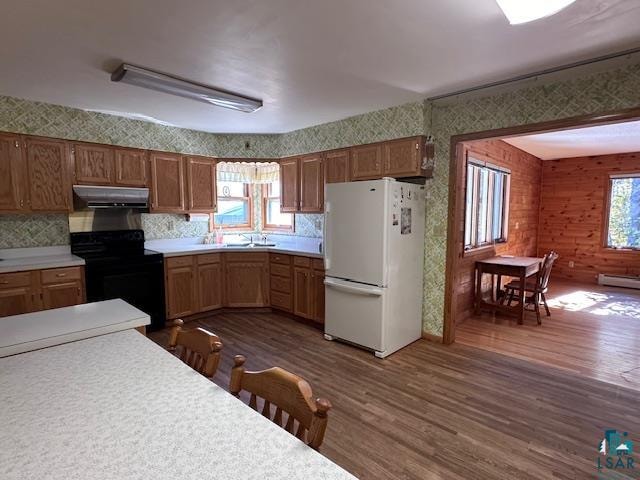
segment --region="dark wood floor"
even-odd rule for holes
[[[365,479],[578,479],[597,478],[596,462],[599,443],[605,429],[615,428],[629,432],[636,444],[640,444],[640,396],[637,391],[576,375],[566,371],[463,345],[444,346],[424,341],[417,342],[384,360],[349,346],[324,340],[320,331],[279,315],[267,313],[225,313],[186,325],[206,327],[218,334],[224,343],[223,360],[214,382],[227,389],[233,354],[246,354],[248,369],[260,369],[277,365],[302,375],[310,382],[316,395],[329,398],[333,404],[322,453],[358,477]],[[168,335],[163,331],[148,335],[163,345]],[[639,470],[634,473],[610,478],[638,478]]]
[[[635,290],[555,280],[551,284],[550,290],[547,296],[552,316],[542,316],[542,325],[537,325],[534,312],[528,312],[524,324],[519,326],[513,317],[485,313],[471,318],[459,325],[456,330],[456,342],[557,368],[596,379],[640,390],[640,292]]]

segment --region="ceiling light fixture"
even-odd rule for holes
[[[121,82],[183,97],[222,107],[249,113],[254,112],[263,106],[262,100],[251,98],[220,90],[147,69],[123,63],[111,74],[111,80],[115,82]]]
[[[513,25],[525,23],[553,15],[557,13],[576,1],[577,0],[495,0],[511,24]]]

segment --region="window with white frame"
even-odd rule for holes
[[[465,229],[465,251],[497,243],[506,242],[508,226],[508,208],[510,181],[510,171],[468,156],[466,172]]]

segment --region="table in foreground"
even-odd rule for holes
[[[128,329],[144,327],[150,323],[150,316],[120,299],[109,300],[0,318],[0,357],[4,357],[61,344]]]
[[[497,256],[481,260],[476,262],[476,295],[475,310],[478,315],[481,310],[487,308],[494,311],[497,310],[517,315],[519,324],[523,324],[525,312],[525,291],[524,287],[527,278],[538,273],[541,263],[544,259],[535,257],[524,257]],[[501,276],[507,276],[519,278],[520,288],[518,297],[519,303],[515,306],[504,305],[496,302],[487,302],[483,299],[482,292],[482,278],[483,274],[487,274],[498,275],[497,291],[501,290]],[[492,290],[492,299],[495,297]]]
[[[0,359],[0,478],[7,480],[38,478],[51,480],[77,478],[85,480],[106,479],[218,479],[354,479],[351,475],[196,372],[136,331],[127,330]]]

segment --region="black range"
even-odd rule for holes
[[[87,300],[90,302],[120,298],[150,315],[151,323],[147,330],[156,330],[164,327],[165,315],[164,271],[162,254],[144,248],[144,230],[113,230],[105,231],[71,233],[71,252],[85,260],[86,286]]]

